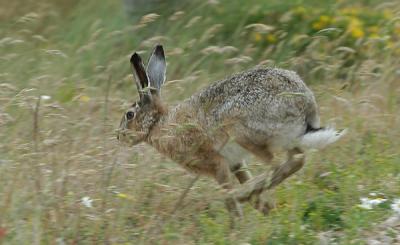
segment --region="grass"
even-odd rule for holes
[[[325,239],[340,244],[364,244],[377,230],[381,222],[393,215],[389,202],[400,197],[399,110],[400,10],[394,1],[359,1],[358,5],[349,1],[226,1],[193,1],[181,3],[176,9],[164,7],[156,15],[147,13],[136,21],[126,17],[120,1],[53,1],[42,0],[23,4],[4,2],[7,13],[0,19],[0,242],[7,244],[101,243],[156,244],[317,244]],[[137,50],[146,56],[154,44],[159,42],[165,44],[168,61],[168,81],[162,94],[170,104],[175,104],[211,82],[256,65],[277,66],[296,70],[313,90],[319,103],[323,124],[334,123],[339,127],[349,128],[349,134],[334,146],[319,152],[309,152],[306,166],[271,193],[278,207],[266,218],[245,204],[245,218],[232,229],[221,197],[223,193],[211,179],[203,178],[196,182],[180,209],[170,218],[176,201],[194,177],[146,145],[140,145],[127,149],[116,144],[115,131],[122,113],[137,97],[128,62],[130,53]],[[367,197],[371,192],[382,193],[388,201],[369,210],[361,209],[359,197]],[[268,168],[254,158],[248,157],[252,173],[260,173]],[[93,200],[91,208],[81,204],[84,196]],[[273,162],[280,163],[285,154],[278,154]],[[400,231],[392,230],[391,237]]]

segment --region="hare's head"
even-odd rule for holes
[[[130,60],[134,74],[136,86],[139,94],[139,101],[135,102],[124,114],[121,121],[117,137],[119,141],[126,143],[130,145],[134,145],[144,141],[151,131],[153,127],[159,120],[166,111],[160,100],[160,89],[165,80],[166,69],[166,65],[163,47],[161,45],[157,45],[154,49],[149,59],[147,67],[145,70],[141,57],[136,53],[133,54]]]

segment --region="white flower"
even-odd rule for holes
[[[396,212],[396,213],[400,215],[400,198],[396,198],[398,199],[395,199],[391,205],[392,210]]]
[[[373,192],[372,192],[368,194],[370,195],[369,196],[373,197],[377,196],[377,193]]]
[[[370,203],[374,206],[376,206],[387,201],[387,199],[385,198],[378,198],[374,199],[370,199]]]
[[[360,198],[361,204],[358,205],[358,207],[365,209],[372,209],[372,204],[371,206],[370,199],[368,198]]]
[[[364,198],[360,198],[361,204],[358,205],[358,207],[365,209],[371,209],[378,205],[387,201],[387,200],[388,199],[379,197],[374,199],[373,199],[362,197]]]
[[[81,203],[86,207],[88,208],[92,208],[93,207],[92,204],[93,201],[90,197],[86,196],[81,199]]]
[[[50,100],[51,98],[51,96],[47,95],[42,95],[40,96],[41,100]]]

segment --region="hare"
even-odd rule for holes
[[[269,211],[270,206],[259,199],[260,193],[277,185],[301,168],[305,161],[304,148],[322,148],[338,140],[344,133],[333,129],[320,127],[320,121],[316,102],[312,92],[295,72],[276,68],[255,68],[216,82],[193,95],[173,108],[168,108],[162,100],[161,88],[166,78],[166,63],[163,47],[158,44],[154,49],[145,68],[141,58],[136,52],[130,59],[140,100],[135,102],[123,115],[118,132],[118,140],[131,145],[145,142],[192,172],[213,177],[225,189],[232,190],[234,183],[232,177],[234,173],[240,183],[251,183],[247,192],[229,195],[226,199],[226,204],[229,210],[236,215],[243,215],[239,202],[252,201],[253,206],[265,214]],[[272,151],[278,147],[287,151],[288,159],[273,171],[267,184],[267,174],[255,181],[249,181],[252,177],[250,172],[240,162],[231,163],[219,152],[229,139],[235,141],[242,147],[252,153],[266,163],[270,163],[273,157]]]

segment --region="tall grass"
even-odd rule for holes
[[[187,1],[179,8],[165,8],[159,13],[145,13],[136,22],[126,16],[119,1],[42,1],[21,3],[3,1],[2,7],[9,10],[2,20],[0,32],[0,242],[7,244],[101,243],[156,244],[310,244],[318,243],[361,244],[374,239],[395,239],[399,234],[398,227],[376,226],[393,215],[389,203],[400,196],[399,92],[400,10],[396,1],[362,1],[355,5],[352,1],[213,1]],[[164,99],[172,105],[191,95],[194,91],[228,75],[258,65],[278,66],[296,70],[312,88],[318,100],[324,124],[333,123],[349,129],[349,134],[335,146],[320,152],[310,152],[304,169],[270,193],[276,201],[277,207],[267,218],[245,205],[245,218],[232,230],[221,196],[222,192],[211,179],[203,178],[196,182],[178,211],[170,218],[176,201],[194,177],[146,145],[139,145],[127,150],[117,144],[114,131],[125,108],[137,98],[128,63],[129,55],[135,50],[146,56],[155,43],[164,43],[168,61],[168,80],[163,91]],[[360,199],[372,192],[381,193],[388,201],[370,210],[359,208]],[[259,173],[269,168],[252,157],[248,157],[251,170]],[[273,163],[278,163],[285,157],[278,154]]]

